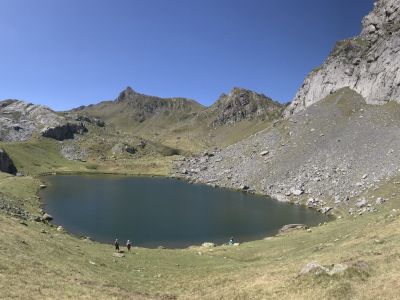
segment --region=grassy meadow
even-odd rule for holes
[[[370,194],[375,196],[392,197],[391,201],[381,207],[380,212],[359,216],[347,216],[309,230],[294,231],[278,236],[234,246],[222,246],[207,248],[195,246],[179,250],[134,248],[129,254],[125,250],[124,257],[115,257],[113,246],[72,236],[51,225],[32,221],[24,221],[0,212],[0,298],[8,299],[211,299],[395,299],[398,295],[398,284],[400,278],[400,199],[394,195],[399,188],[394,178]],[[39,174],[49,172],[82,172],[167,175],[173,162],[173,157],[150,157],[118,164],[98,164],[95,168],[92,162],[74,162],[63,159],[58,153],[58,144],[47,140],[41,143],[35,142],[8,144],[0,145],[10,153],[18,168],[28,176],[18,177],[0,173],[0,192],[11,203],[26,210],[35,215],[39,215],[40,201],[36,195],[40,184]],[[319,274],[298,275],[303,267],[313,261],[329,268],[338,263],[352,263],[353,267],[337,275]]]

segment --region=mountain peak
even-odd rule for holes
[[[270,98],[262,94],[259,94],[250,90],[242,88],[234,87],[229,94],[222,94],[218,100],[209,109],[218,115],[212,125],[220,125],[239,122],[244,119],[251,119],[257,117],[269,119],[271,114],[280,114],[283,106],[277,102],[274,101]]]
[[[141,95],[138,93],[129,86],[127,86],[119,95],[117,99],[116,98],[117,103],[119,101],[123,101],[128,99],[131,98],[136,95]]]

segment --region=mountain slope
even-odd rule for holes
[[[318,206],[321,210],[336,207],[338,211],[354,209],[355,200],[366,191],[381,185],[385,180],[398,174],[399,169],[396,163],[400,158],[400,141],[396,137],[400,129],[400,105],[394,102],[379,106],[367,105],[360,95],[348,88],[344,88],[330,95],[288,119],[282,120],[273,127],[260,132],[246,139],[217,152],[211,157],[200,157],[182,162],[177,171],[177,176],[185,176],[188,180],[238,189],[246,186],[258,193],[273,195],[280,199],[288,198],[297,201],[305,201],[309,198],[319,199]],[[375,208],[375,199],[373,203],[370,209]]]
[[[375,3],[373,11],[363,19],[363,25],[361,34],[354,38],[338,42],[323,65],[311,72],[307,77],[285,113],[286,116],[292,114],[309,106],[343,87],[349,87],[363,96],[368,104],[382,104],[388,101],[395,101],[400,102],[400,0],[380,0]]]
[[[284,106],[263,95],[244,89],[235,88],[227,95],[222,95],[215,104],[207,108],[192,100],[181,98],[164,99],[159,97],[149,96],[134,92],[132,88],[128,87],[113,101],[107,101],[73,110],[74,112],[92,117],[101,117],[108,125],[125,134],[132,134],[182,151],[197,152],[204,149],[230,144],[269,126],[271,121],[280,116]]]

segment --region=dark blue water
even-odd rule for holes
[[[327,220],[325,216],[307,208],[278,202],[266,197],[203,185],[195,185],[174,179],[160,178],[105,176],[57,176],[47,177],[48,188],[41,191],[44,202],[44,209],[55,218],[54,223],[77,235],[89,236],[98,241],[110,243],[117,237],[122,243],[129,238],[135,246],[152,247],[163,246],[171,248],[180,248],[205,242],[226,243],[231,235],[239,242],[259,239],[275,234],[284,225],[290,223],[300,223],[314,225]]]

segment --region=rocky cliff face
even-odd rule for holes
[[[324,98],[328,95],[344,87],[349,87],[363,96],[368,104],[382,104],[388,101],[395,101],[400,102],[400,0],[378,0],[374,5],[373,11],[363,19],[361,34],[354,38],[338,42],[324,64],[310,73],[285,113],[286,116],[297,112]]]
[[[17,172],[17,170],[13,162],[6,152],[2,149],[0,149],[0,171],[3,172],[13,174],[15,175]]]
[[[81,122],[77,123],[70,120],[65,116],[60,115],[56,113],[49,108],[44,106],[31,104],[23,101],[15,100],[7,100],[3,101],[0,101],[0,141],[10,142],[19,141],[24,141],[28,140],[35,135],[42,135],[60,140],[72,138],[74,133],[82,133],[87,131],[85,127]]]
[[[213,126],[229,124],[235,123],[246,119],[259,118],[265,120],[269,120],[274,118],[281,114],[283,107],[283,105],[261,94],[259,94],[249,90],[237,88],[233,88],[229,95],[223,94],[220,97],[206,112],[210,114],[215,114],[215,117],[211,124]]]

